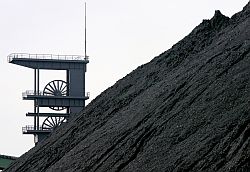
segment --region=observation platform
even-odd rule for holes
[[[43,54],[37,54],[17,53],[12,53],[7,57],[9,63],[15,64],[26,67],[34,69],[49,69],[56,70],[75,69],[84,69],[86,68],[86,64],[89,63],[89,58],[88,56],[74,55],[63,55]]]
[[[83,107],[85,104],[85,100],[89,99],[90,94],[88,91],[85,96],[81,97],[71,96],[56,96],[42,95],[42,91],[36,92],[32,90],[28,90],[22,94],[23,100],[36,100],[38,105],[41,107],[61,106],[66,107]]]

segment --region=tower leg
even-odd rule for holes
[[[40,81],[40,77],[39,79],[40,75],[39,77],[40,73],[39,75],[39,69],[37,69],[37,90],[38,96],[40,94],[39,89],[40,89],[39,87]],[[39,105],[37,105],[37,130],[39,130]]]
[[[34,91],[35,95],[37,92],[36,87],[37,89],[37,71],[38,70],[34,69]],[[37,102],[35,98],[34,103],[34,112],[36,115],[36,110]],[[34,116],[34,129],[38,128],[36,126],[37,121],[36,123],[36,116]]]

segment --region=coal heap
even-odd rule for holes
[[[242,11],[229,18],[216,11],[214,17],[210,20],[205,20],[187,36],[169,50],[156,57],[150,62],[137,68],[105,91],[89,104],[83,112],[70,120],[68,124],[64,124],[52,133],[50,137],[36,146],[17,160],[7,171],[25,172],[30,171],[46,171],[50,172],[59,171],[126,171],[130,172],[137,171],[231,171],[250,171],[250,165],[250,25],[250,1]]]

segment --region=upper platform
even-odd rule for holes
[[[11,63],[30,68],[35,69],[44,69],[61,70],[76,69],[80,69],[85,70],[86,68],[86,64],[90,62],[89,61],[88,56],[72,55],[62,55],[42,54],[35,54],[17,53],[13,53],[8,56],[8,62]]]

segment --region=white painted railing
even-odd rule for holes
[[[22,97],[33,96],[40,96],[38,95],[48,96],[48,95],[43,95],[43,91],[39,90],[41,91],[36,91],[36,92],[33,90],[28,90],[22,93]],[[90,92],[86,92],[85,95],[85,97],[89,98],[90,96]],[[49,96],[53,96],[54,95],[50,95]]]
[[[38,129],[36,128],[32,125],[28,125],[24,127],[22,127],[22,132],[25,133],[29,131],[33,131]],[[43,127],[41,126],[40,125],[38,130],[41,131],[46,129],[41,128]],[[48,130],[48,129],[47,128],[47,130]]]
[[[42,59],[51,60],[49,59],[54,60],[71,60],[88,61],[89,59],[89,57],[88,56],[76,55],[61,55],[45,54],[36,54],[20,53],[13,53],[9,55],[8,56],[8,62],[13,61],[11,60],[20,58],[29,59]]]
[[[39,95],[43,95],[43,91],[36,91],[36,92],[33,90],[28,90],[22,93],[22,97],[32,96]]]

